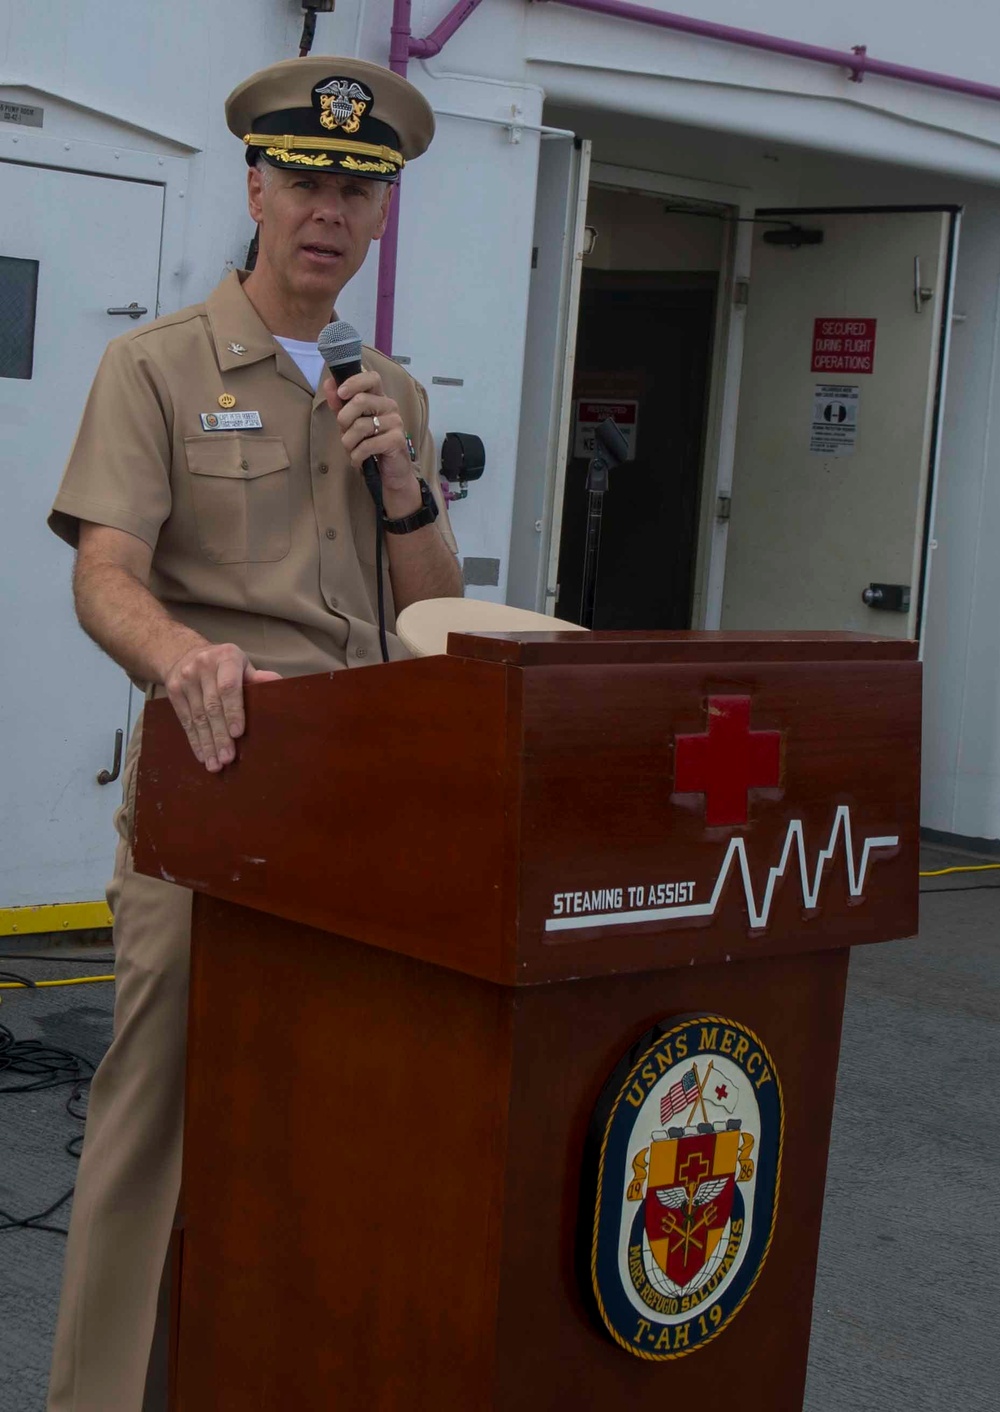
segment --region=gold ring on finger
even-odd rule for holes
[[[376,436],[380,434],[381,430],[381,425],[379,417],[373,413],[372,417],[373,423],[373,431]]]

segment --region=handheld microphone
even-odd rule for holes
[[[346,321],[330,322],[320,333],[316,344],[338,388],[351,377],[362,371],[361,356],[362,340],[355,328]],[[381,516],[381,479],[377,462],[374,457],[367,457],[363,463],[362,472],[367,487],[372,496]]]
[[[362,371],[361,357],[362,341],[355,328],[345,321],[334,321],[325,326],[318,336],[317,346],[337,386]],[[365,459],[362,466],[362,474],[375,505],[375,552],[377,595],[377,614],[380,649],[383,662],[389,662],[385,617],[383,551],[383,508],[382,483],[377,460],[370,456]]]

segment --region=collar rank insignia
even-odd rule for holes
[[[742,1307],[759,1275],[771,1242],[777,1207],[782,1145],[782,1093],[774,1062],[757,1036],[739,1022],[708,1014],[665,1021],[644,1035],[620,1062],[598,1101],[588,1140],[579,1237],[585,1296],[598,1325],[624,1350],[642,1360],[661,1361],[693,1353],[716,1337]]]
[[[347,78],[333,77],[314,89],[314,97],[319,99],[320,122],[326,129],[340,129],[349,134],[356,133],[367,110],[373,101],[373,95],[364,85]]]
[[[227,345],[228,351],[236,355],[240,356],[246,353],[246,347],[240,343],[236,342],[231,342]]]

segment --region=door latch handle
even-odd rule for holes
[[[106,311],[109,315],[127,316],[133,319],[137,319],[149,312],[148,308],[140,305],[134,301],[127,306],[117,307],[108,307]]]
[[[909,585],[871,583],[862,593],[861,597],[866,606],[884,611],[909,612],[911,603],[911,593]]]
[[[932,299],[934,294],[933,288],[921,285],[921,271],[920,256],[914,256],[914,300],[915,310],[918,314],[922,312],[924,304]]]
[[[97,783],[103,786],[118,780],[121,770],[124,731],[117,728],[115,735],[115,740],[113,762],[111,771],[104,769],[99,772],[96,777]]]

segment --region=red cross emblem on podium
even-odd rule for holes
[[[777,787],[780,782],[781,733],[777,731],[751,731],[750,726],[751,698],[740,696],[711,696],[708,701],[709,728],[706,733],[677,735],[675,747],[675,792],[705,794],[706,822],[709,826],[739,825],[748,822],[748,793],[751,788]]]

